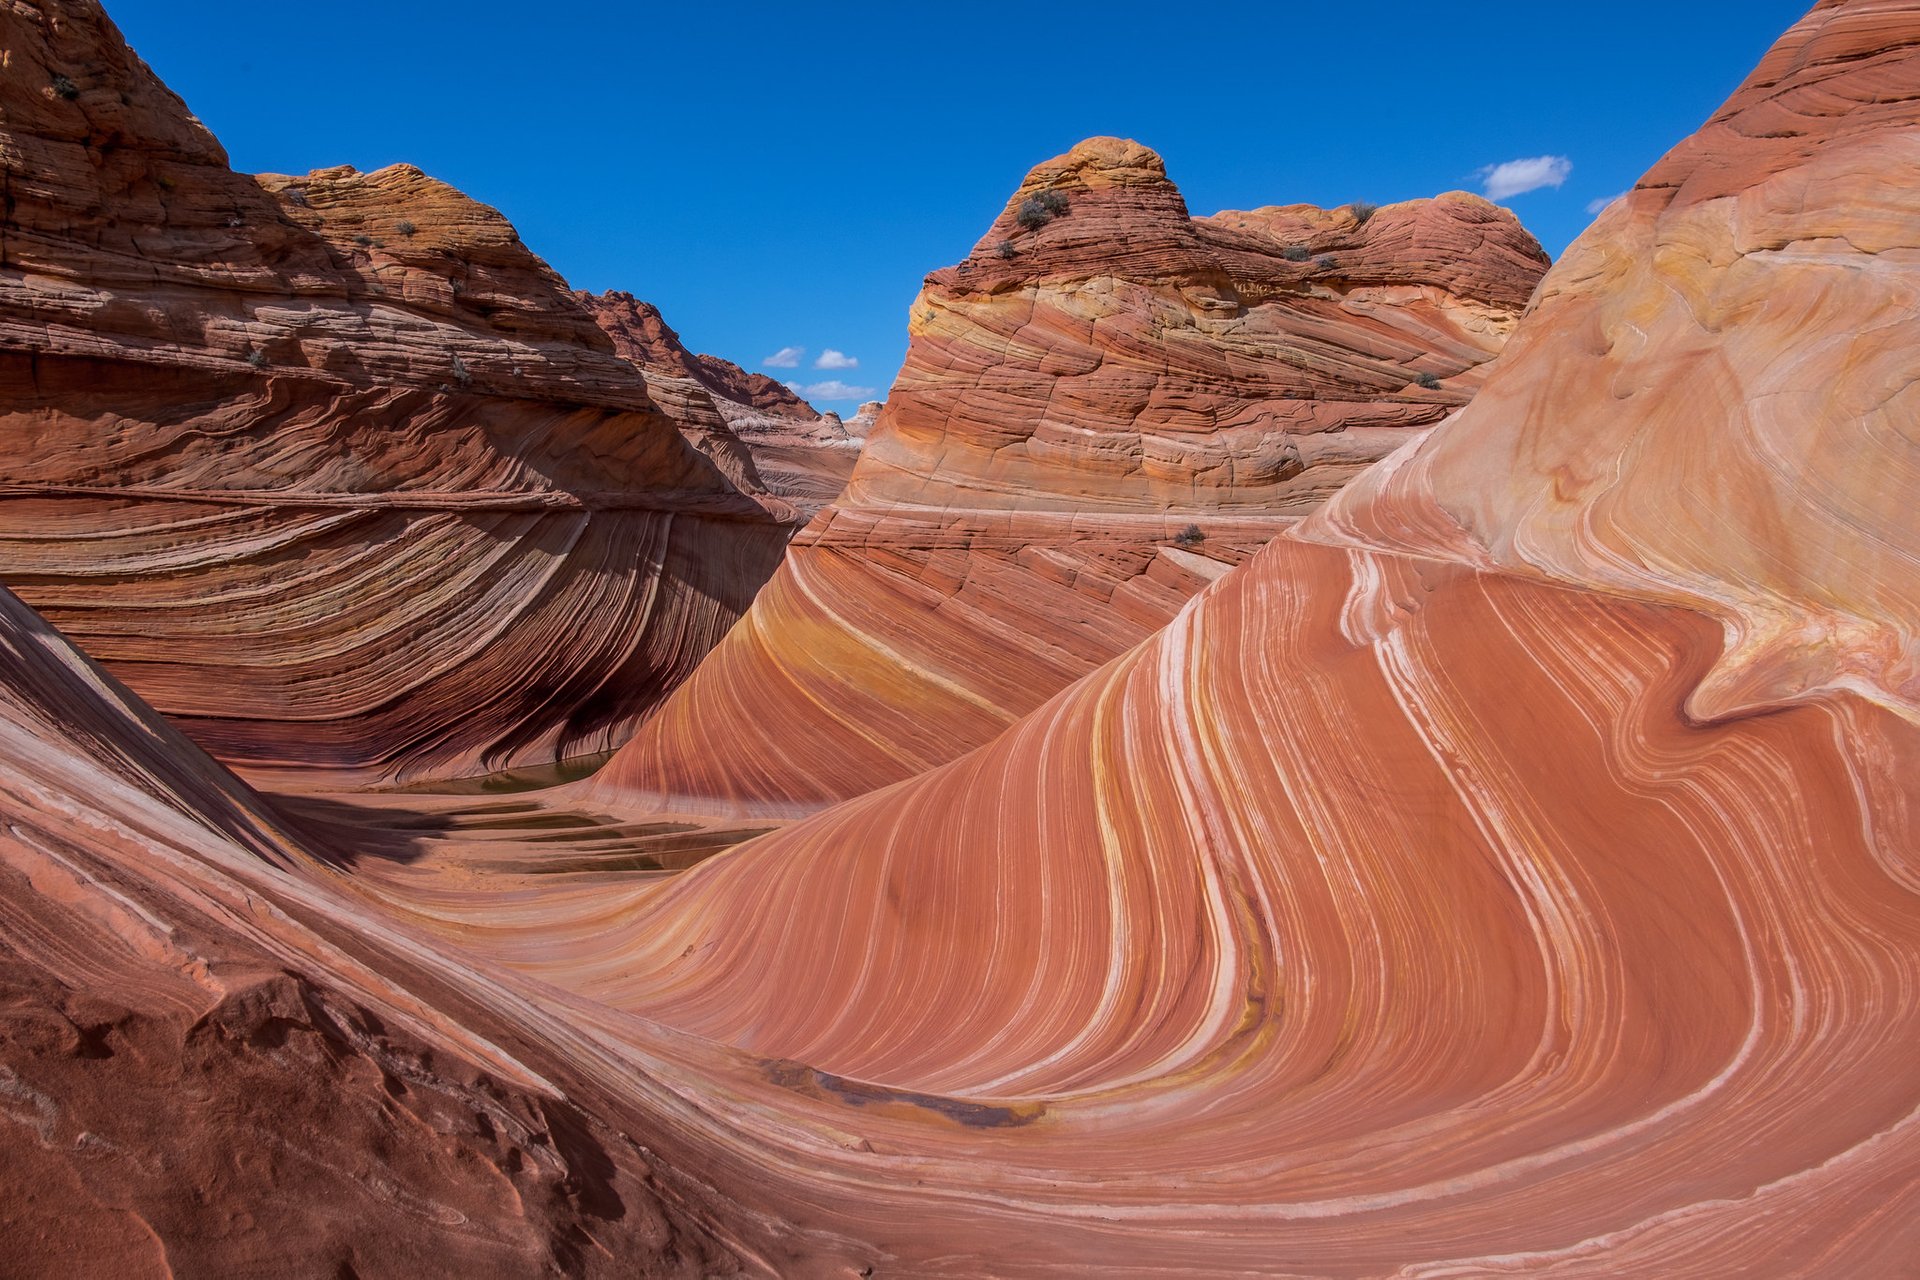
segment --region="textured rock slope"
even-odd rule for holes
[[[739,1265],[692,1205],[652,1170],[613,1103],[588,1111],[597,1089],[551,1051],[549,1035],[485,1010],[488,984],[356,910],[259,799],[0,588],[0,1159],[9,1187],[0,1210],[0,1248],[9,1277],[513,1274],[728,1276]]]
[[[28,1171],[0,1211],[0,1257],[43,1274],[279,1274],[293,1256],[334,1274],[745,1271],[786,1276],[1903,1277],[1920,1251],[1920,706],[1914,686],[1920,435],[1906,325],[1920,273],[1920,219],[1906,205],[1920,126],[1920,2],[1826,0],[1790,31],[1716,119],[1664,161],[1555,268],[1479,397],[1181,607],[1171,623],[954,762],[794,823],[679,875],[546,873],[516,887],[357,868],[354,850],[311,846],[10,598],[0,593],[0,1032],[0,1167]]]
[[[1406,437],[1467,401],[1545,267],[1544,255],[1509,213],[1462,193],[1362,212],[1294,206],[1192,219],[1156,155],[1132,142],[1096,138],[1033,170],[966,262],[931,276],[912,311],[910,353],[846,493],[802,534],[746,619],[595,784],[601,802],[791,814],[852,796],[952,759],[1168,621],[1186,599]],[[1057,209],[1038,227],[1021,223],[1022,206],[1045,197]]]
[[[792,512],[776,500],[757,500],[751,460],[703,392],[663,406],[582,306],[499,215],[404,165],[368,175],[340,168],[298,178],[235,175],[216,142],[130,52],[94,3],[0,3],[0,44],[10,55],[0,97],[7,216],[0,247],[0,427],[8,442],[8,473],[0,485],[0,577],[222,758],[253,766],[322,766],[372,777],[470,772],[610,749],[730,625],[775,564]]]
[[[859,453],[862,437],[832,413],[819,413],[778,380],[748,372],[717,356],[691,354],[657,309],[629,293],[612,292],[600,295],[577,294],[612,339],[620,355],[647,371],[655,397],[664,400],[677,389],[692,405],[674,414],[682,423],[698,418],[704,401],[731,435],[737,437],[751,454],[759,482],[810,517],[843,491]]]
[[[1908,175],[1920,147],[1920,7],[1907,0],[1834,0],[1793,28],[1723,111],[1599,221],[1555,269],[1480,396],[1191,603],[1170,626],[960,761],[745,845],[638,901],[616,949],[597,915],[594,963],[543,971],[603,1000],[811,1071],[818,1087],[864,1098],[932,1097],[971,1124],[912,1142],[859,1125],[875,1152],[906,1151],[937,1218],[886,1217],[885,1192],[866,1184],[847,1208],[933,1272],[1040,1273],[1064,1258],[1101,1270],[1349,1276],[1898,1276],[1920,1250],[1920,828],[1920,523],[1910,499],[1920,475],[1912,318],[1920,274],[1920,212]]]

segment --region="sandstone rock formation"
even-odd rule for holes
[[[0,239],[0,425],[9,440],[7,477],[0,484],[0,577],[222,758],[252,767],[319,767],[370,778],[473,772],[611,749],[732,623],[776,561],[794,512],[758,493],[751,460],[708,399],[661,405],[584,308],[499,215],[409,167],[254,178],[232,172],[218,144],[130,51],[94,3],[0,5],[0,45],[10,57],[0,96],[7,225]]]
[[[550,1078],[541,1042],[518,1043],[510,1017],[486,1013],[485,981],[449,982],[449,964],[370,916],[358,918],[313,857],[259,799],[0,588],[0,1166],[8,1170],[0,1233],[8,1276],[529,1274],[707,1276],[735,1274],[740,1263],[620,1127],[619,1109],[590,1111],[593,1088],[558,1061]]]
[[[1293,206],[1191,218],[1156,154],[1132,142],[1096,138],[1033,170],[966,261],[930,277],[912,312],[910,353],[844,495],[803,532],[747,617],[593,786],[600,804],[795,814],[922,772],[990,739],[1049,695],[1166,624],[1184,601],[1406,437],[1466,403],[1545,267],[1544,254],[1509,213],[1461,192],[1370,211]]]
[[[666,399],[670,388],[684,389],[683,399],[708,402],[731,436],[739,439],[752,455],[757,481],[810,517],[840,494],[851,474],[865,432],[842,424],[838,414],[817,412],[786,385],[764,375],[750,373],[716,356],[691,354],[656,308],[629,293],[612,292],[601,295],[577,294],[612,340],[619,355],[646,370],[656,399]],[[671,412],[683,423],[703,416],[698,404]]]
[[[883,401],[867,401],[860,405],[853,418],[845,420],[842,427],[850,437],[863,441],[869,437],[877,424],[880,413],[884,406]]]
[[[1912,318],[1920,274],[1920,210],[1908,176],[1920,141],[1920,5],[1910,0],[1826,0],[1786,36],[1729,104],[1591,229],[1555,269],[1479,397],[1190,603],[1171,625],[960,760],[754,841],[637,900],[615,945],[595,915],[596,963],[541,968],[583,993],[767,1058],[793,1089],[858,1100],[857,1153],[830,1161],[834,1182],[901,1154],[938,1221],[894,1214],[878,1177],[848,1199],[910,1272],[1036,1276],[1070,1264],[1111,1274],[1699,1276],[1902,1276],[1920,1247],[1920,870],[1920,521],[1910,500],[1920,467]],[[913,1106],[960,1120],[904,1137]]]
[[[1920,414],[1899,342],[1920,276],[1920,226],[1906,188],[1920,134],[1920,0],[1821,0],[1700,134],[1672,153],[1553,269],[1481,393],[1179,607],[1172,621],[954,761],[787,825],[685,872],[570,871],[565,830],[529,835],[519,878],[396,866],[288,821],[3,591],[0,621],[0,1167],[22,1171],[0,1210],[0,1256],[24,1275],[279,1274],[310,1258],[323,1274],[533,1273],[827,1276],[1904,1277],[1920,1237],[1920,709],[1915,687]],[[1115,507],[1171,481],[1117,471]],[[1052,464],[1015,446],[1002,465],[1031,477]]]

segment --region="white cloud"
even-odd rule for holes
[[[777,368],[797,368],[805,352],[805,348],[794,346],[786,346],[763,360],[763,366]]]
[[[836,379],[807,384],[788,382],[788,387],[809,401],[864,401],[874,399],[877,391],[876,387],[851,385]]]
[[[1547,187],[1559,188],[1571,174],[1573,167],[1569,157],[1548,155],[1514,160],[1485,167],[1477,172],[1484,181],[1484,194],[1490,199],[1499,200]]]
[[[813,368],[825,370],[848,370],[858,368],[859,360],[835,349],[827,348],[814,361]]]
[[[1627,194],[1623,192],[1590,201],[1586,206],[1586,212],[1591,215],[1597,215],[1615,202],[1623,198]]]

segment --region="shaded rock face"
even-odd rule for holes
[[[691,354],[656,308],[628,293],[612,292],[602,295],[578,294],[623,357],[646,371],[656,399],[710,400],[711,414],[751,457],[756,482],[810,517],[840,494],[852,472],[864,432],[844,426],[837,414],[817,412],[783,383],[745,370],[716,356]],[[698,404],[682,409],[675,405],[675,417],[685,422],[706,416]]]
[[[1052,693],[1149,635],[1193,595],[1388,451],[1468,401],[1525,304],[1547,260],[1511,214],[1462,192],[1370,211],[1291,206],[1193,219],[1155,154],[1133,142],[1096,138],[1033,170],[966,261],[930,277],[911,314],[909,354],[844,494],[803,532],[746,619],[594,785],[602,802],[780,814],[806,811],[915,774],[987,741]]]
[[[445,981],[377,920],[353,920],[344,901],[308,884],[329,879],[265,804],[2,588],[0,592],[0,1150],[11,1188],[0,1210],[0,1242],[9,1276],[536,1274],[707,1276],[736,1274],[740,1264],[674,1185],[664,1185],[614,1104],[583,1110],[594,1086],[575,1077],[570,1098],[529,1062],[542,1051]]]
[[[251,767],[320,768],[369,778],[468,773],[610,749],[732,623],[777,559],[793,510],[760,492],[750,459],[710,403],[663,406],[569,290],[497,213],[408,167],[256,178],[231,172],[217,143],[133,55],[94,3],[0,5],[7,217],[0,248],[0,421],[9,443],[9,473],[0,487],[0,576],[223,758]]]

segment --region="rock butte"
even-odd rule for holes
[[[291,768],[369,779],[474,773],[610,750],[737,618],[774,566],[797,513],[764,491],[711,383],[642,375],[501,216],[405,165],[366,175],[341,167],[298,178],[234,174],[215,140],[130,52],[97,6],[84,3],[0,4],[7,214],[0,278],[0,424],[9,441],[7,478],[0,485],[0,578],[216,755],[258,771]]]
[[[845,493],[801,533],[744,620],[590,787],[590,804],[792,816],[915,775],[988,741],[1053,693],[1164,626],[1185,601],[1373,461],[1468,400],[1548,262],[1511,213],[1463,192],[1361,212],[1292,206],[1191,218],[1156,154],[1132,142],[1102,137],[1033,169],[966,261],[930,276],[912,311],[908,357]],[[1042,226],[1021,223],[1022,205],[1041,196],[1063,202]]]
[[[10,596],[0,594],[0,933],[7,963],[0,1139],[23,1189],[0,1208],[5,1255],[45,1274],[246,1273],[294,1255],[361,1276],[438,1269],[776,1275],[1907,1276],[1920,1242],[1920,710],[1914,699],[1916,413],[1896,338],[1920,280],[1920,226],[1908,180],[1920,145],[1920,3],[1826,0],[1790,30],[1728,104],[1555,265],[1479,396],[1184,604],[1169,623],[957,760],[795,822],[678,875],[461,874],[313,843]]]

